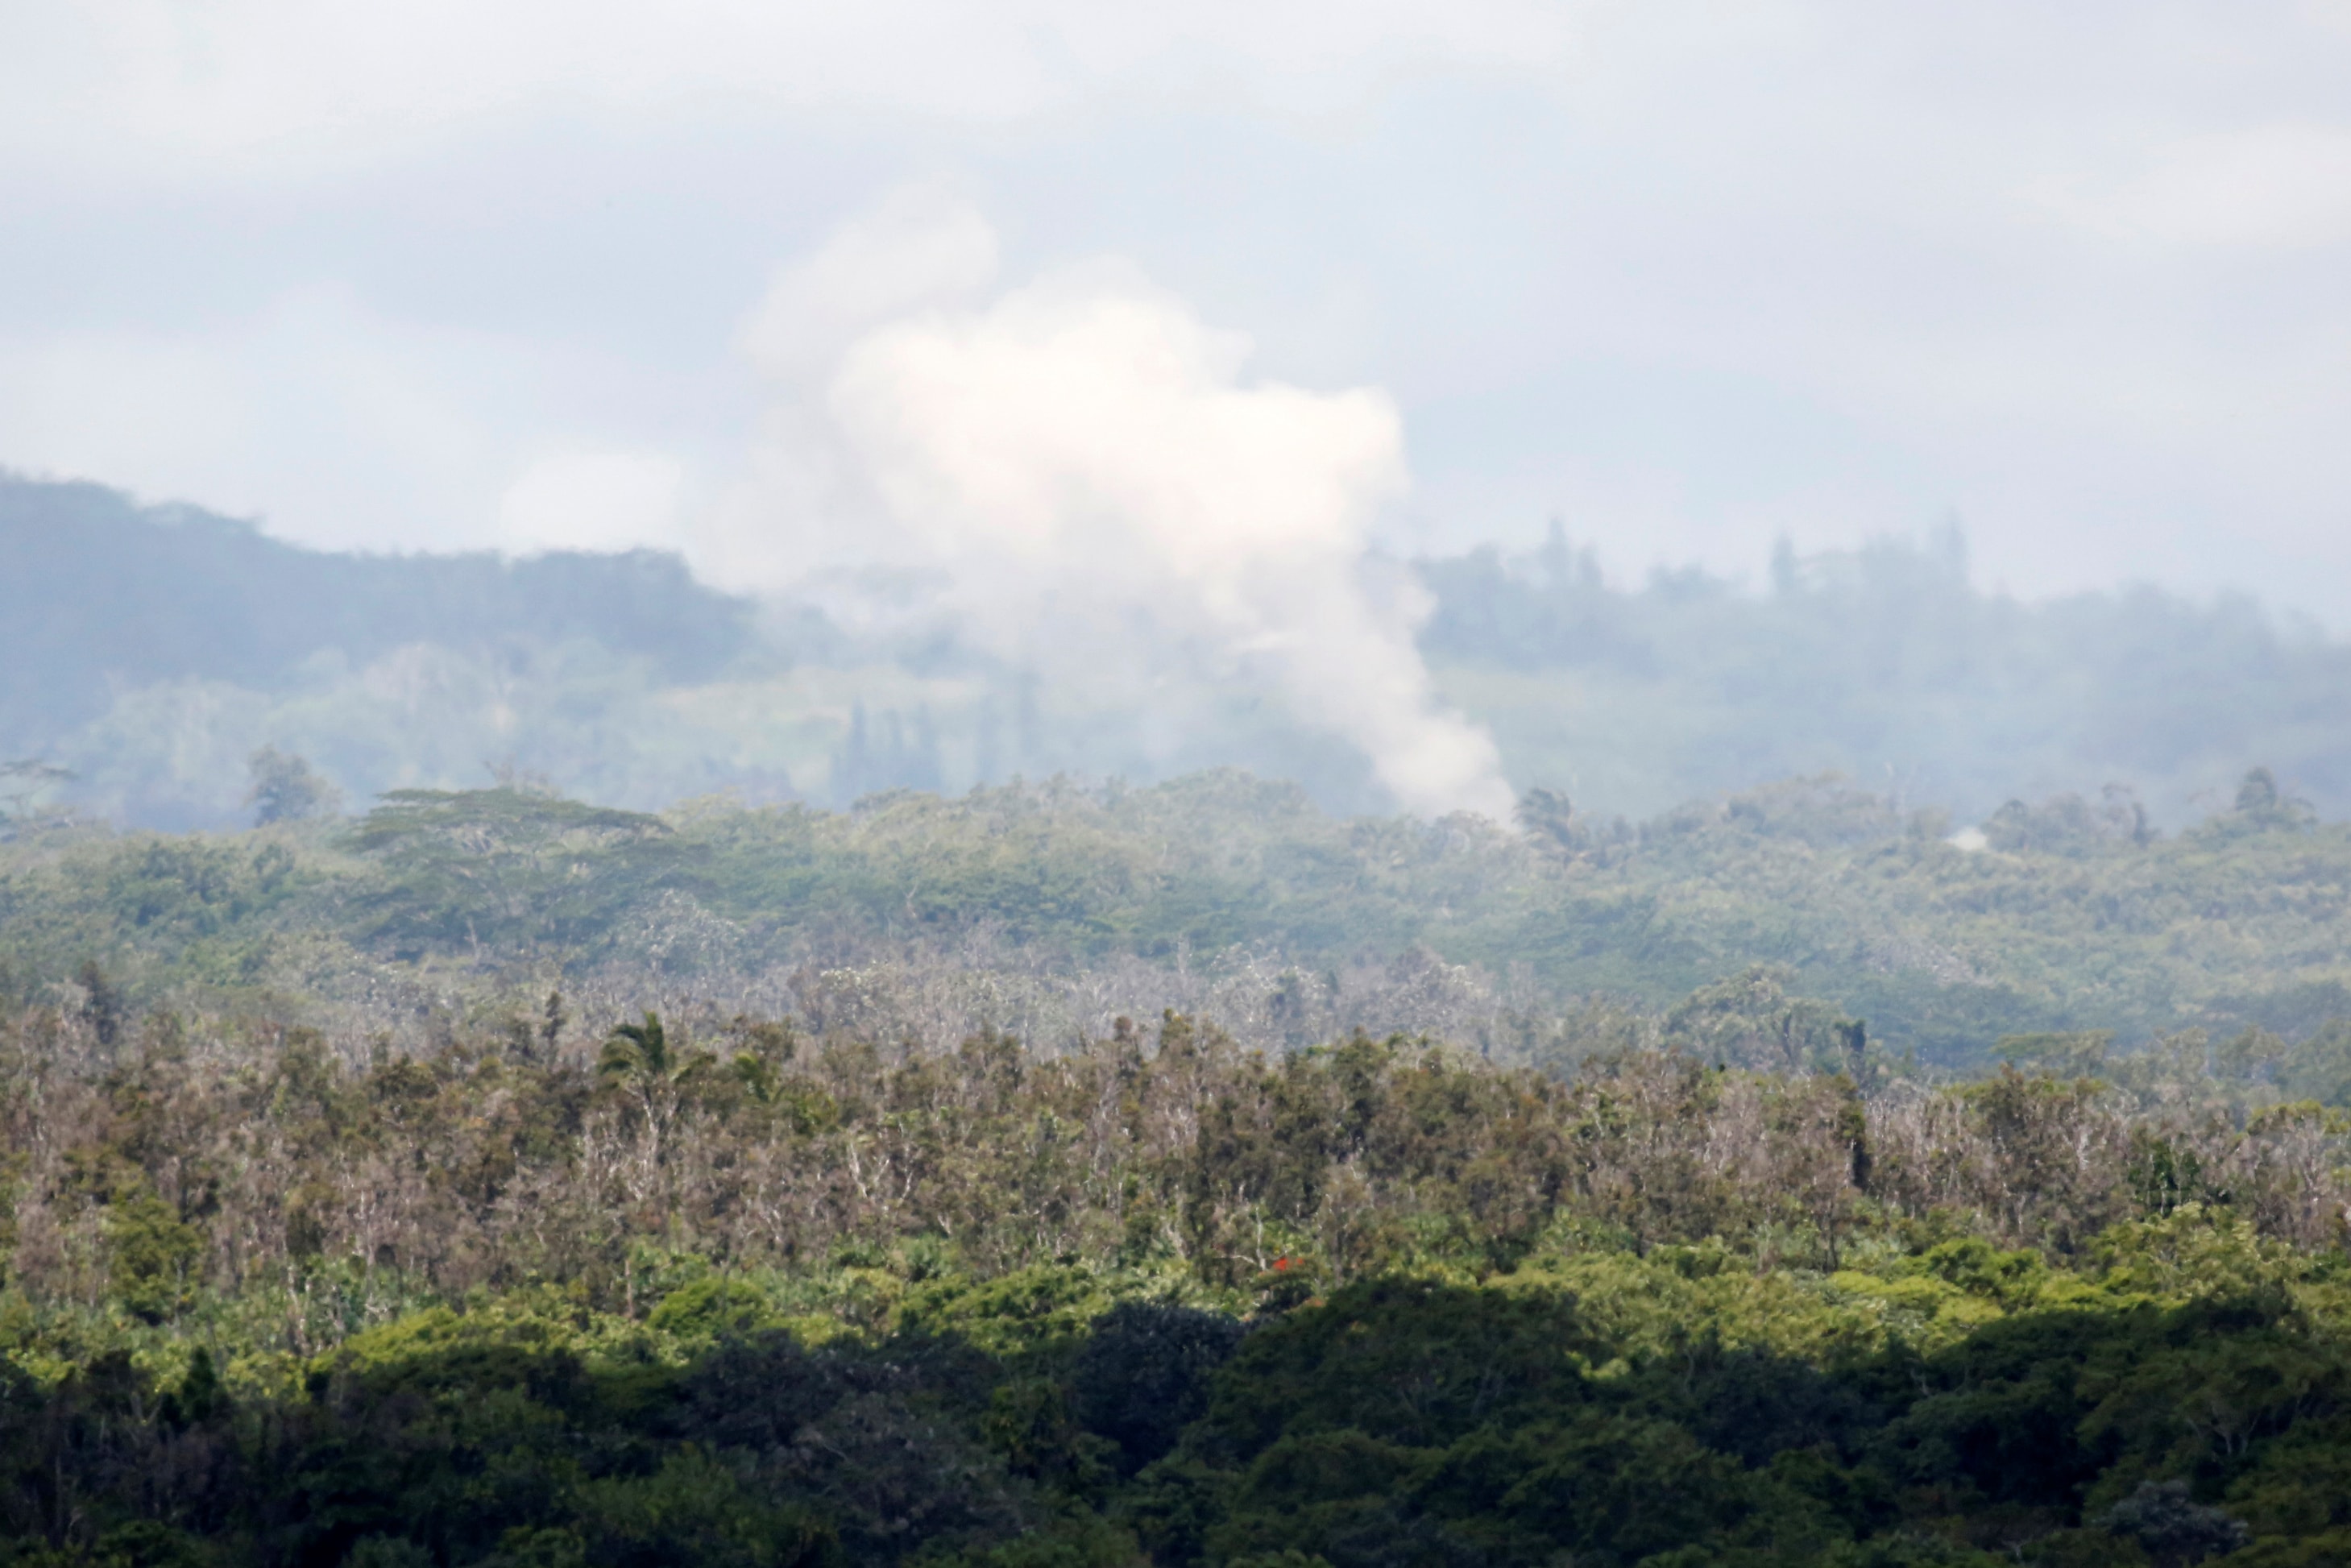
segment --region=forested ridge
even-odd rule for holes
[[[2108,1030],[2126,1049],[2188,1030],[2309,1040],[2351,1012],[2351,828],[2321,820],[2258,768],[2202,823],[2162,833],[2125,796],[2011,803],[1987,821],[1977,848],[1950,841],[1949,819],[1830,779],[1792,781],[1628,824],[1531,791],[1516,824],[1326,815],[1298,789],[1223,771],[1140,789],[1049,781],[946,797],[894,791],[842,812],[705,800],[654,815],[587,806],[518,779],[491,790],[396,792],[355,822],[318,816],[300,762],[274,755],[260,810],[282,820],[245,834],[164,836],[31,821],[0,848],[0,997],[87,1007],[86,965],[124,1005],[245,1009],[413,1046],[520,994],[586,988],[614,1009],[690,1000],[944,1046],[987,1023],[1054,1050],[1105,1030],[1115,1013],[1205,1012],[1250,1044],[1289,1049],[1364,1030],[1426,1031],[1509,1061],[1569,1062],[1625,1027],[1729,1032],[1748,1066],[1801,1066],[1834,1051],[1837,1020],[1862,1019],[1893,1057],[1974,1071],[2006,1035]]]

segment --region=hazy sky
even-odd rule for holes
[[[1121,267],[1244,357],[1234,393],[1268,382],[1393,404],[1410,476],[1377,527],[1405,549],[1533,538],[1554,514],[1620,570],[1690,559],[1758,574],[1775,533],[1813,547],[1963,518],[1981,580],[2030,593],[2146,577],[2196,590],[2234,584],[2351,627],[2351,2],[1917,5],[1812,0],[1530,5],[1507,0],[1211,0],[1206,4],[734,0],[285,4],[27,0],[0,8],[0,464],[254,515],[286,538],[375,548],[688,540],[762,489],[753,476],[794,372],[760,313],[849,231],[914,199],[969,215],[973,289],[1016,291],[1076,265]]]

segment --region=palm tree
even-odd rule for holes
[[[684,1087],[693,1076],[716,1059],[708,1051],[673,1050],[657,1013],[647,1010],[641,1024],[621,1024],[606,1041],[598,1062],[598,1075],[602,1081],[629,1095],[642,1109],[658,1162],[666,1131],[677,1113]]]

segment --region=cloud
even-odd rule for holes
[[[259,517],[279,536],[328,548],[461,548],[483,543],[478,497],[496,485],[502,458],[498,410],[543,396],[542,374],[508,340],[389,319],[338,287],[293,288],[250,312],[172,329],[137,325],[0,338],[0,425],[10,444],[5,461],[40,472],[96,479],[160,499],[193,499],[227,513]]]
[[[665,455],[634,452],[578,451],[551,454],[534,462],[507,490],[498,511],[501,547],[517,552],[559,549],[614,550],[674,545],[679,538],[685,473],[680,462]]]
[[[2272,124],[2184,137],[2153,150],[2138,170],[2126,178],[2074,183],[2047,193],[2051,204],[2087,225],[2114,235],[2178,245],[2278,248],[2325,244],[2351,236],[2351,129],[2316,124]]]
[[[779,274],[744,329],[742,345],[763,371],[782,381],[803,377],[830,364],[859,332],[907,309],[973,298],[996,279],[999,259],[998,236],[975,204],[946,193],[917,185],[888,193],[871,211],[843,223],[810,257]]]
[[[1270,687],[1302,721],[1353,742],[1405,809],[1433,814],[1465,809],[1507,820],[1513,800],[1489,736],[1437,702],[1412,637],[1424,607],[1411,593],[1375,593],[1367,544],[1375,517],[1407,487],[1400,419],[1391,399],[1374,388],[1322,392],[1246,377],[1249,340],[1205,326],[1182,301],[1116,261],[1058,270],[981,306],[919,300],[850,340],[815,393],[794,384],[766,465],[770,473],[826,475],[820,507],[809,485],[740,500],[701,559],[713,575],[773,590],[799,565],[831,559],[925,569],[943,581],[939,601],[970,640],[1016,665],[1091,684],[1122,678],[1139,702],[1170,674]],[[967,285],[970,271],[930,265],[941,256],[977,256],[960,213],[946,210],[934,225],[903,225],[904,265],[872,256],[875,276]],[[879,231],[854,225],[807,269],[789,275],[759,315],[755,340],[814,341],[789,328],[790,303],[833,297],[810,285]]]
[[[418,145],[518,110],[554,107],[632,112],[700,103],[784,110],[909,111],[977,121],[1005,121],[1116,92],[1242,91],[1284,108],[1339,107],[1390,76],[1464,61],[1515,67],[1553,59],[1568,41],[1567,11],[1541,0],[1212,0],[1180,7],[1063,0],[1018,0],[980,7],[946,0],[870,0],[857,6],[771,0],[677,0],[655,14],[613,0],[418,0],[397,5],[332,0],[289,6],[268,0],[221,0],[196,8],[167,0],[91,0],[69,7],[15,6],[0,10],[0,161],[69,162],[152,175],[247,164],[329,165]]]
[[[314,543],[485,547],[508,536],[507,490],[548,454],[670,454],[699,491],[724,491],[771,377],[759,484],[788,518],[880,514],[822,400],[828,370],[875,325],[929,309],[967,313],[1005,277],[1102,251],[1134,257],[1208,319],[1252,328],[1254,374],[1303,387],[1383,386],[1407,415],[1414,489],[1385,524],[1402,551],[1533,539],[1554,512],[1618,571],[1688,559],[1750,572],[1782,529],[1809,548],[1962,511],[1988,579],[2038,594],[2143,576],[2189,589],[2242,585],[2343,623],[2351,595],[2345,290],[2351,7],[2336,0],[2254,0],[2247,5],[1885,7],[1855,0],[1274,3],[883,0],[855,6],[686,0],[654,14],[601,0],[358,5],[340,0],[94,0],[0,7],[0,461],[266,515],[272,528]],[[985,193],[1005,254],[976,217],[940,228],[927,260],[890,236],[957,198],[924,196],[838,240],[730,359],[737,309],[820,215],[911,178]],[[726,547],[788,576],[835,543],[814,522]]]

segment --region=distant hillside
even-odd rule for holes
[[[895,787],[944,791],[1060,774],[1146,783],[1224,766],[1300,782],[1326,810],[1372,814],[1389,809],[1363,759],[1251,683],[1186,678],[1148,690],[1074,691],[999,664],[916,614],[856,635],[810,605],[756,607],[698,584],[674,555],[357,556],[303,550],[193,507],[142,507],[106,488],[0,478],[0,611],[7,614],[9,657],[0,661],[0,762],[31,758],[72,773],[36,792],[45,803],[124,823],[178,830],[249,821],[249,759],[263,747],[302,758],[356,810],[387,789],[476,787],[496,776],[540,779],[577,798],[649,810],[712,791],[837,806]],[[2247,768],[2268,766],[2285,792],[2332,817],[2351,814],[2351,648],[2237,599],[2199,603],[2143,588],[2030,605],[1974,589],[1954,535],[1779,561],[1764,592],[1692,570],[1614,586],[1562,535],[1525,557],[1489,550],[1417,563],[1436,605],[1420,640],[1443,693],[1493,730],[1513,782],[1564,795],[1582,819],[1643,818],[1783,779],[1837,772],[1909,808],[1946,808],[1954,825],[1983,821],[2008,801],[2078,793],[2176,828],[2226,806]]]
[[[583,640],[645,659],[670,680],[706,679],[743,651],[751,636],[749,606],[695,584],[678,558],[647,550],[617,555],[560,553],[509,561],[488,552],[458,556],[360,556],[310,551],[267,538],[250,524],[182,506],[141,507],[121,494],[94,485],[42,483],[0,475],[0,601],[17,655],[0,666],[0,733],[19,749],[36,748],[102,715],[115,692],[152,682],[201,677],[266,688],[287,680],[306,660],[327,651],[360,664],[414,643],[470,649]]]
[[[0,614],[6,616],[10,657],[0,661],[0,761],[37,758],[73,771],[64,800],[114,819],[172,828],[224,824],[239,816],[250,752],[268,743],[308,753],[356,798],[405,783],[476,781],[500,763],[528,769],[547,762],[534,721],[550,710],[592,731],[629,692],[712,680],[759,647],[750,605],[698,585],[675,555],[558,553],[511,561],[493,554],[373,556],[315,552],[267,538],[250,524],[183,506],[144,507],[98,485],[46,483],[0,476]]]
[[[1947,807],[1960,822],[1981,821],[2008,800],[2128,786],[2158,822],[2180,825],[2225,804],[2248,766],[2268,765],[2288,790],[2332,816],[2351,813],[2351,645],[2283,622],[2241,597],[2199,604],[2143,586],[2030,605],[1971,587],[1960,536],[1950,530],[1924,548],[1896,541],[1805,559],[1782,549],[1765,593],[1698,572],[1660,573],[1631,591],[1612,586],[1561,534],[1531,557],[1483,550],[1421,567],[1437,606],[1421,639],[1449,696],[1495,727],[1514,779],[1564,789],[1583,806],[1638,815],[1779,778],[1835,770],[1915,804]]]
[[[582,798],[647,810],[705,792],[841,804],[889,788],[964,789],[977,781],[1065,773],[1148,778],[1231,761],[1309,782],[1325,801],[1365,806],[1366,766],[1245,690],[1194,695],[1191,731],[1174,744],[1160,716],[1124,700],[1104,712],[974,653],[929,624],[852,637],[810,604],[757,606],[699,585],[674,553],[371,556],[309,551],[265,538],[252,525],[183,506],[144,507],[99,486],[0,477],[0,612],[8,615],[10,658],[0,664],[0,763],[40,764],[46,783],[0,779],[0,836],[10,810],[67,810],[120,823],[182,831],[251,821],[250,759],[264,747],[302,758],[354,809],[389,789],[480,785],[495,777],[549,782]]]

